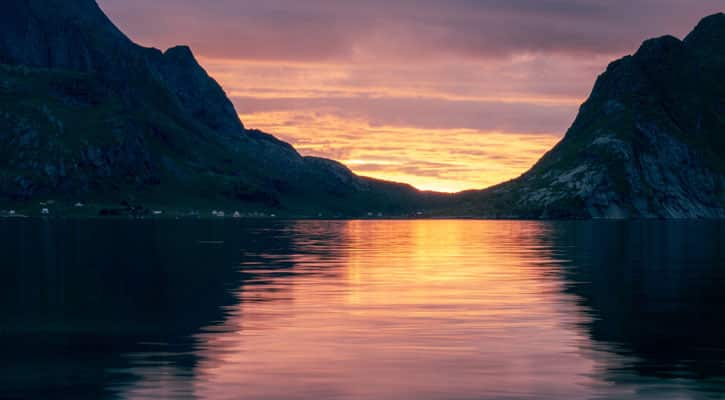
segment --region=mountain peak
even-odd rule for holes
[[[690,34],[684,40],[685,44],[693,48],[704,48],[710,51],[725,51],[725,13],[720,13],[711,15],[702,19]]]
[[[195,59],[194,55],[190,47],[185,45],[178,45],[167,49],[164,53],[165,56],[172,58],[183,60]]]
[[[71,1],[53,0],[3,0],[3,11],[0,15],[0,62],[5,64],[84,71],[103,71],[113,66],[114,62],[107,55],[121,49],[127,49],[133,45],[130,41],[106,16],[94,0],[75,0]]]
[[[671,35],[667,35],[656,38],[649,39],[644,41],[638,50],[635,54],[644,53],[649,53],[655,51],[659,51],[663,49],[675,48],[680,46],[682,43],[679,39]]]
[[[634,56],[638,61],[645,63],[656,63],[669,62],[671,57],[676,56],[679,51],[682,47],[683,42],[671,35],[668,35],[644,41]]]
[[[721,12],[704,17],[696,26],[692,32],[704,31],[721,30],[725,29],[725,13]]]
[[[133,43],[109,20],[94,0],[5,0],[0,18],[0,64],[19,65],[49,69],[96,73],[110,84],[127,89],[130,82],[135,80],[140,89],[162,83],[188,116],[219,133],[235,136],[242,134],[244,128],[233,106],[222,89],[199,64],[188,46],[171,47],[163,54],[155,49],[147,49]],[[133,96],[127,96],[130,101],[139,101]]]

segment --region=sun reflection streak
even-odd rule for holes
[[[414,397],[425,399],[455,397],[456,393],[488,393],[494,395],[529,394],[556,386],[560,392],[587,397],[586,388],[593,385],[587,374],[596,370],[595,362],[577,351],[587,339],[576,327],[586,318],[573,300],[563,293],[561,284],[552,272],[559,268],[545,241],[546,223],[498,223],[480,224],[470,221],[308,221],[295,223],[292,234],[297,244],[291,268],[275,269],[273,260],[267,271],[240,290],[240,305],[226,324],[238,326],[234,335],[201,335],[201,348],[212,353],[200,366],[196,392],[203,397],[217,397],[239,392],[254,398],[344,398],[367,399]],[[456,374],[445,373],[455,368]]]

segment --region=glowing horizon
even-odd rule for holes
[[[496,132],[482,132],[468,129],[432,130],[386,126],[371,126],[364,121],[349,119],[318,118],[306,123],[299,122],[294,125],[287,125],[283,122],[294,118],[293,114],[278,115],[274,113],[259,113],[245,119],[248,127],[273,132],[279,137],[293,144],[300,153],[306,156],[326,157],[342,163],[359,175],[390,181],[409,184],[418,189],[452,193],[473,189],[483,189],[514,178],[527,170],[561,138],[555,134],[520,134]],[[409,141],[398,141],[396,145],[404,144],[407,153],[399,153],[399,149],[376,146],[376,140],[390,134],[413,139],[423,136],[440,135],[449,140],[413,143]],[[331,131],[343,130],[354,133],[355,139],[336,138],[335,144],[306,138],[305,131],[311,128],[325,136]],[[500,152],[519,155],[504,158],[486,154],[482,151],[471,152],[466,150],[469,146],[494,147]],[[438,146],[445,146],[450,155],[436,155]],[[435,158],[434,162],[421,160],[419,157]],[[452,137],[460,146],[450,143]]]

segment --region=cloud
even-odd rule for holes
[[[262,63],[207,59],[202,60],[226,88],[242,117],[247,120],[252,114],[289,111],[307,112],[309,119],[317,113],[342,118],[366,119],[370,125],[404,126],[433,129],[450,129],[457,128],[538,133],[563,133],[573,119],[595,76],[606,64],[607,59],[592,57],[582,60],[569,57],[545,58],[528,56],[502,62],[472,63],[437,63],[433,65],[399,65],[386,67],[339,64],[312,64]]]
[[[190,44],[200,53],[209,57],[228,57],[237,59],[331,61],[372,58],[422,60],[432,57],[491,58],[534,52],[569,54],[616,54],[632,50],[643,38],[670,33],[684,35],[702,16],[722,10],[722,0],[611,0],[604,2],[596,0],[352,0],[216,0],[201,2],[194,0],[101,0],[100,4],[123,27],[144,43],[170,46],[180,41]]]
[[[508,131],[520,131],[532,133],[555,133],[564,132],[574,115],[575,107],[542,105],[535,104],[446,100],[431,98],[301,98],[281,99],[233,98],[238,110],[245,110],[247,117],[252,114],[294,110],[311,113],[323,111],[327,114],[342,118],[367,118],[370,126],[412,127],[430,129],[470,129]]]

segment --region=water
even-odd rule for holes
[[[341,399],[694,399],[725,398],[725,226],[715,222],[503,222],[472,221],[78,221],[0,220],[0,398],[82,398]]]

